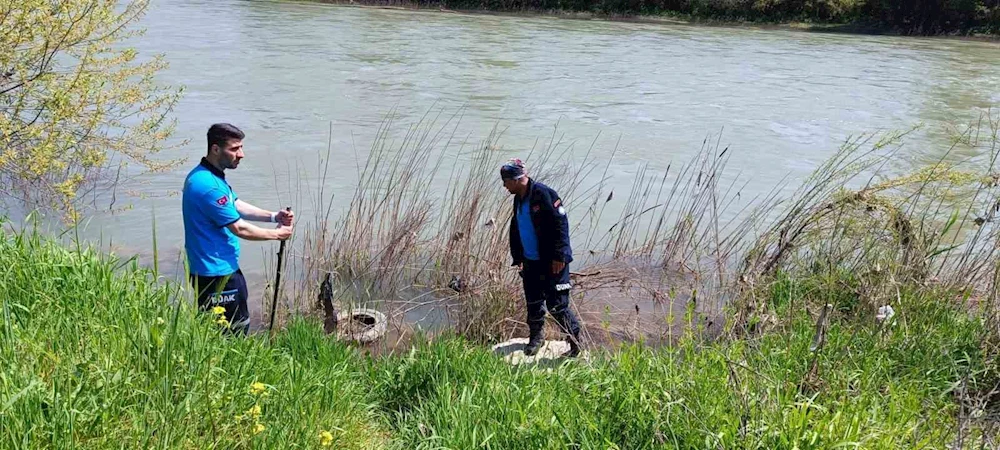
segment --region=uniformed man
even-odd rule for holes
[[[226,180],[224,170],[237,168],[244,155],[243,144],[244,133],[232,124],[221,123],[212,125],[207,132],[207,153],[185,179],[182,198],[182,208],[186,250],[190,280],[196,290],[199,309],[208,310],[220,307],[224,309],[224,318],[231,331],[245,335],[249,327],[248,295],[246,282],[239,266],[240,238],[255,241],[288,239],[292,235],[294,214],[284,210],[273,212],[259,208],[239,199]],[[253,225],[249,221],[278,223],[277,229],[264,228]]]
[[[576,316],[569,307],[570,291],[569,264],[572,260],[568,222],[565,209],[559,196],[553,189],[528,177],[523,164],[519,159],[513,159],[501,167],[500,174],[505,188],[514,195],[513,204],[514,211],[509,229],[510,249],[514,265],[520,267],[527,307],[527,321],[531,337],[523,352],[529,356],[535,355],[544,343],[544,327],[546,307],[559,324],[563,332],[568,334],[570,350],[566,355],[574,358],[580,351],[579,333],[580,329]]]

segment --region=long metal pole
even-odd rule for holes
[[[283,258],[286,242],[286,240],[282,240],[279,247],[279,251],[277,257],[276,277],[274,287],[274,292],[271,310],[269,329],[269,333],[273,334],[274,323],[276,312],[276,305],[278,300]],[[291,207],[289,206],[285,210],[291,213]]]

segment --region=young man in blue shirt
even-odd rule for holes
[[[240,238],[255,241],[288,239],[292,235],[294,214],[290,211],[267,211],[240,200],[225,179],[225,169],[236,169],[244,156],[243,147],[244,133],[232,124],[221,123],[210,126],[207,135],[208,153],[187,176],[183,187],[182,208],[185,237],[185,246],[191,282],[196,290],[199,308],[206,311],[221,306],[231,331],[245,335],[249,327],[248,295],[246,282],[239,266]],[[280,223],[276,229],[262,228],[249,223],[249,221]]]
[[[514,210],[509,229],[510,249],[514,265],[520,267],[527,307],[527,320],[530,336],[523,353],[529,356],[536,355],[544,341],[544,317],[546,307],[556,320],[564,332],[569,334],[570,351],[566,355],[570,357],[577,357],[580,351],[579,340],[580,325],[569,305],[570,293],[569,264],[572,260],[568,222],[565,209],[557,192],[543,184],[529,178],[521,161],[514,159],[501,167],[500,173],[504,186],[514,197],[513,204]]]

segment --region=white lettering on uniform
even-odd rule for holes
[[[217,305],[226,304],[231,303],[236,301],[237,290],[227,291],[217,294],[213,294],[211,298],[211,303]]]

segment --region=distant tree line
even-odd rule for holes
[[[795,21],[854,25],[866,28],[906,34],[928,35],[982,33],[1000,34],[1000,0],[413,0],[419,4],[430,6],[441,6],[451,9],[478,9],[502,11],[535,10],[555,10],[613,15],[649,15],[672,14],[687,16],[693,19],[712,19],[730,21],[775,22]]]

